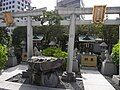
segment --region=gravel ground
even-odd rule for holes
[[[120,86],[113,82],[115,81],[112,81],[112,77],[110,76],[104,76],[107,80],[116,90],[120,90]]]

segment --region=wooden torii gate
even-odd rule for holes
[[[32,21],[32,17],[37,16],[43,15],[43,11],[46,11],[47,9],[45,6],[44,8],[33,10],[18,12],[12,13],[13,18],[18,18],[27,17],[27,22],[22,23],[18,22],[16,22],[14,26],[27,26],[27,58],[28,58],[32,57],[33,53],[33,39],[32,41],[33,37],[33,33],[32,26],[40,26],[41,24],[41,22],[38,22]],[[5,27],[8,26],[4,23],[0,23],[0,27]],[[3,19],[4,18],[3,14],[0,14],[0,19]]]
[[[74,75],[74,73],[72,71],[73,60],[74,46],[75,30],[75,25],[91,24],[92,24],[92,20],[76,20],[76,16],[79,15],[87,15],[92,14],[93,8],[68,8],[60,7],[56,7],[56,9],[60,15],[64,16],[68,15],[72,17],[71,18],[69,21],[65,20],[61,21],[61,24],[64,25],[70,25],[69,31],[69,35],[68,50],[68,57],[67,66],[67,70],[66,75],[69,75],[65,77],[67,77],[67,80],[71,78],[72,80],[73,76],[71,76],[71,74]],[[119,18],[115,20],[105,20],[104,23],[106,25],[119,25],[119,36],[120,34],[120,7],[107,7],[106,10],[106,14],[119,14]],[[119,63],[119,75],[120,73],[120,61]],[[71,79],[70,81],[72,81]]]

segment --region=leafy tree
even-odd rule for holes
[[[108,48],[110,52],[111,52],[113,45],[117,43],[119,38],[119,27],[115,25],[105,25],[102,31],[102,35],[104,36],[102,36],[105,42],[108,44],[109,48]]]
[[[103,39],[103,41],[107,43],[109,48],[108,48],[111,53],[112,47],[113,45],[118,42],[119,34],[119,27],[116,25],[110,25],[96,24],[92,24],[90,25],[81,25],[77,27],[76,36],[82,35],[86,35],[86,34],[101,38]]]
[[[37,21],[41,21],[42,26],[45,22],[48,22],[48,25],[60,24],[60,20],[62,20],[62,18],[57,12],[53,11],[44,11],[42,16],[37,16],[33,18]]]
[[[41,21],[42,26],[40,27],[34,27],[34,32],[35,34],[37,30],[38,34],[40,33],[44,35],[44,39],[46,43],[46,45],[48,45],[50,41],[54,40],[55,41],[58,43],[58,42],[62,43],[61,40],[62,42],[61,38],[64,38],[65,35],[67,30],[66,29],[65,27],[60,25],[60,20],[62,20],[62,18],[59,14],[54,11],[47,11],[43,13],[43,15],[38,17],[38,16],[33,18],[37,21]],[[44,25],[47,21],[49,23],[45,25]]]
[[[21,50],[22,52],[21,47],[21,42],[24,41],[22,40],[27,41],[27,27],[18,27],[14,29],[12,36],[12,43],[15,48],[15,54],[19,63],[21,60],[21,52],[22,54]]]
[[[13,41],[13,45],[16,47],[20,47],[22,45],[20,43],[24,40],[26,40],[27,34],[27,27],[18,27],[14,29],[12,37]]]
[[[2,44],[6,44],[4,45],[10,46],[12,44],[12,40],[10,35],[9,35],[7,30],[4,28],[0,28],[0,43]]]

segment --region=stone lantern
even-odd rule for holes
[[[106,59],[105,56],[105,51],[107,50],[107,46],[109,46],[104,42],[103,41],[100,45],[100,49],[101,55],[100,56],[102,61],[104,61]]]
[[[22,52],[22,53],[26,52],[25,47],[26,43],[27,42],[23,41],[21,42]]]
[[[100,44],[100,46],[101,52],[105,52],[105,50],[107,50],[108,45],[104,42]]]

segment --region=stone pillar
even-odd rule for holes
[[[30,16],[28,16],[27,21],[27,58],[28,58],[32,57],[33,53],[33,34],[32,25],[32,21]]]
[[[75,32],[75,14],[72,14],[71,17],[70,27],[69,32],[69,36],[68,49],[68,54],[67,67],[67,73],[72,73],[73,59],[74,50],[74,46]]]
[[[75,74],[73,71],[72,73],[73,61],[74,47],[75,31],[75,17],[76,19],[75,14],[72,14],[71,16],[70,27],[69,32],[69,36],[68,49],[68,53],[67,66],[66,70],[68,71],[64,72],[61,79],[66,82],[75,82],[76,81]]]

